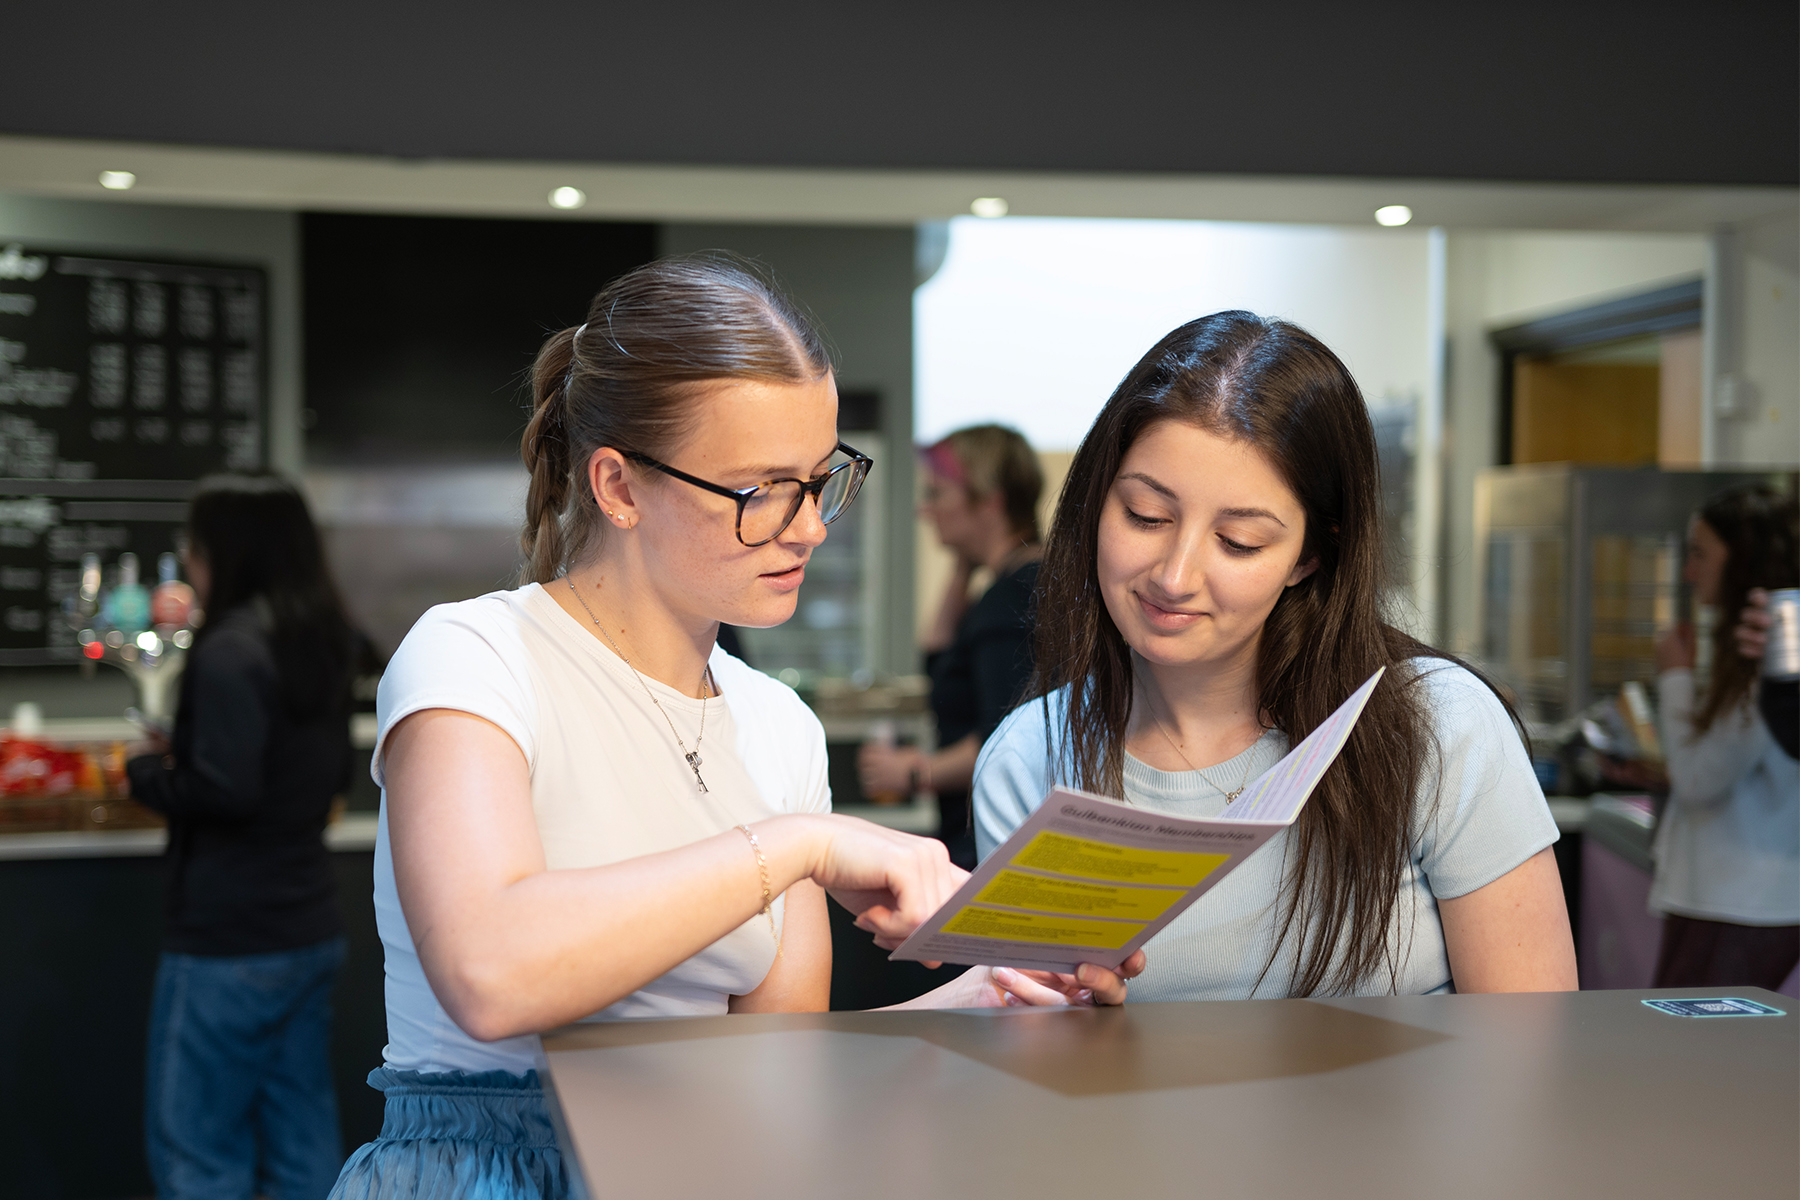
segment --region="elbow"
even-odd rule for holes
[[[530,994],[506,964],[492,955],[470,956],[458,962],[439,964],[436,969],[427,968],[428,979],[439,1002],[455,1024],[471,1037],[483,1042],[492,1042],[536,1031],[520,998]]]
[[[492,1042],[533,1032],[518,1004],[509,997],[507,990],[479,985],[463,980],[437,990],[441,1003],[455,1024],[471,1037],[482,1042]]]

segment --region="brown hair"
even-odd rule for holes
[[[1131,651],[1106,609],[1097,580],[1099,525],[1103,509],[1127,451],[1153,424],[1173,419],[1256,446],[1280,472],[1306,511],[1302,562],[1317,559],[1318,570],[1282,593],[1262,629],[1256,678],[1258,708],[1295,743],[1310,733],[1373,672],[1434,651],[1381,620],[1378,471],[1376,442],[1363,398],[1345,366],[1323,343],[1295,325],[1229,310],[1180,326],[1151,349],[1119,385],[1077,450],[1059,501],[1038,583],[1035,698],[1068,688],[1065,731],[1049,730],[1052,760],[1085,789],[1123,796],[1124,738],[1135,697]],[[1412,847],[1416,798],[1431,760],[1432,735],[1413,671],[1390,671],[1298,819],[1276,942],[1263,973],[1290,936],[1300,937],[1290,993],[1348,992],[1380,971],[1396,987],[1403,953],[1389,935]]]
[[[1767,484],[1748,484],[1725,491],[1705,503],[1696,515],[1724,542],[1727,552],[1720,583],[1716,619],[1711,635],[1713,647],[1710,678],[1693,722],[1695,734],[1705,733],[1719,717],[1746,702],[1758,676],[1759,662],[1739,654],[1733,634],[1752,588],[1780,589],[1800,586],[1800,509],[1793,494],[1783,494]]]
[[[954,430],[922,453],[927,465],[962,484],[971,500],[978,503],[997,493],[1002,497],[1003,509],[1013,533],[1034,544],[1040,541],[1037,507],[1045,484],[1041,466],[1028,441],[1014,429],[995,424],[984,424]]]
[[[521,456],[531,475],[521,545],[525,555],[521,582],[549,582],[571,565],[589,558],[604,527],[585,474],[593,451],[606,446],[662,458],[689,432],[698,385],[734,378],[797,384],[821,379],[833,369],[830,355],[818,331],[795,304],[745,264],[718,253],[667,258],[639,267],[607,284],[593,300],[584,325],[551,335],[538,354],[531,372],[534,411],[522,439]]]

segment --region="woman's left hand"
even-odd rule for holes
[[[1674,669],[1693,669],[1697,657],[1695,632],[1692,625],[1681,623],[1671,627],[1655,637],[1653,653],[1658,673]]]
[[[926,1008],[966,1008],[1016,1006],[1113,1006],[1125,1004],[1128,981],[1142,973],[1147,962],[1143,950],[1139,950],[1114,970],[1082,963],[1073,974],[983,966],[971,968],[957,979],[910,1002],[892,1007],[899,1009]]]

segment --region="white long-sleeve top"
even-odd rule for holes
[[[1764,926],[1800,923],[1800,764],[1781,751],[1753,703],[1721,715],[1703,735],[1694,735],[1695,683],[1691,669],[1663,671],[1658,680],[1662,733],[1672,790],[1655,838],[1655,874],[1648,904],[1653,911],[1746,925]]]

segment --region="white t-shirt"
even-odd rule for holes
[[[1780,926],[1800,923],[1800,765],[1777,744],[1751,697],[1743,706],[1720,714],[1705,734],[1695,734],[1696,685],[1691,669],[1663,671],[1658,680],[1664,746],[1672,789],[1655,836],[1655,876],[1648,901],[1651,912],[1751,926]]]
[[[536,584],[430,609],[408,633],[381,680],[377,701],[378,737],[372,768],[379,785],[386,736],[400,720],[423,709],[450,708],[485,718],[514,738],[528,762],[534,817],[551,870],[597,866],[673,849],[779,813],[829,811],[825,741],[819,720],[793,691],[716,648],[709,663],[721,694],[706,704],[702,773],[710,790],[701,794],[667,724],[625,663]],[[423,973],[395,888],[384,795],[375,855],[375,909],[385,953],[389,1067],[425,1071],[531,1070],[538,1064],[537,1037],[524,1036],[483,1043],[469,1036],[444,1012]],[[767,920],[759,914],[700,953],[587,1020],[723,1014],[730,996],[754,991],[774,963],[776,944]],[[701,701],[646,677],[645,681],[691,750],[700,732]],[[773,908],[778,929],[785,917],[779,899]]]
[[[1521,742],[1497,697],[1470,672],[1443,659],[1411,659],[1407,668],[1424,674],[1420,682],[1436,743],[1414,822],[1412,852],[1405,867],[1390,938],[1400,965],[1396,983],[1382,972],[1359,989],[1367,994],[1417,994],[1454,991],[1437,901],[1467,894],[1502,876],[1557,840],[1558,832]],[[1297,938],[1291,934],[1271,964],[1292,840],[1285,829],[1146,944],[1147,969],[1131,986],[1132,1001],[1235,999],[1285,996],[1295,962]],[[1040,805],[1053,783],[1067,783],[1066,768],[1049,769],[1042,700],[1015,710],[984,747],[974,775],[973,802],[978,851],[984,859]],[[1125,799],[1138,806],[1188,817],[1220,816],[1227,811],[1224,789],[1261,774],[1288,752],[1288,738],[1271,730],[1239,756],[1201,771],[1163,772],[1127,755],[1124,771]],[[1049,697],[1051,720],[1061,722],[1066,694]]]

